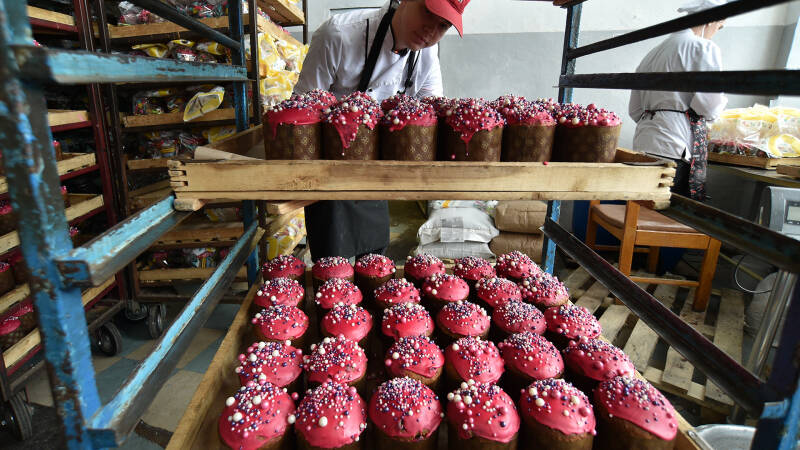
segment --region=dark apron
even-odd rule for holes
[[[307,238],[313,260],[329,256],[341,256],[347,258],[367,253],[382,253],[389,244],[390,236],[388,201],[319,201],[305,208]],[[366,60],[358,90],[366,91],[373,72],[395,10],[391,7],[381,21]],[[413,66],[407,67],[408,75],[405,88],[412,77]],[[370,30],[367,26],[367,42]],[[413,53],[409,58],[409,63],[413,58]]]
[[[707,140],[708,138],[708,131],[706,119],[698,114],[690,108],[686,111],[668,109],[646,110],[644,117],[653,118],[656,112],[674,112],[685,114],[689,121],[692,134],[692,141],[690,151],[690,166],[688,178],[688,192],[690,197],[697,201],[702,201],[706,200],[705,184],[707,174],[708,148]]]

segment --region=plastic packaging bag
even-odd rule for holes
[[[221,86],[217,86],[206,92],[199,92],[196,94],[188,101],[185,109],[183,118],[186,123],[219,108],[223,101],[225,92]]]
[[[718,119],[709,126],[709,151],[721,153],[725,153],[772,158],[787,157],[800,157],[800,110],[794,108],[780,107],[769,108],[763,105],[756,105],[749,108],[742,108],[727,110],[722,113]]]
[[[218,126],[203,130],[202,134],[211,145],[226,138],[236,133],[236,129],[235,126]]]
[[[132,46],[132,50],[138,50],[142,51],[146,54],[151,57],[162,58],[166,56],[168,51],[167,45],[163,44],[140,44]]]

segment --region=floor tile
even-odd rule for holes
[[[40,370],[30,378],[26,384],[27,393],[29,402],[45,406],[53,406],[52,392],[48,376],[46,370]]]
[[[213,342],[213,343],[200,353],[190,362],[183,367],[183,369],[205,374],[209,366],[224,338],[223,336]]]
[[[123,383],[139,364],[140,362],[125,358],[121,358],[120,360],[105,370],[96,374],[96,381],[101,401],[104,404],[108,402]]]
[[[146,356],[148,356],[152,349],[154,348],[157,341],[156,340],[152,340],[143,343],[136,348],[125,356],[126,358],[138,361],[142,361]]]
[[[212,313],[204,326],[206,328],[210,328],[220,330],[227,330],[241,306],[236,304],[219,304]]]
[[[116,448],[123,450],[162,450],[162,447],[140,436],[135,433],[131,433],[127,440],[122,445]]]
[[[201,328],[191,341],[187,349],[177,363],[177,368],[181,369],[209,347],[214,342],[218,339],[224,336],[224,331],[206,328]]]
[[[118,355],[118,356],[109,357],[99,353],[93,353],[92,358],[93,364],[96,372],[101,372],[105,370],[120,360],[122,357]]]
[[[173,375],[163,386],[141,419],[149,425],[175,432],[177,426],[202,379],[203,375],[198,373],[186,370],[180,370]]]

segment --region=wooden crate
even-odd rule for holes
[[[241,236],[244,230],[242,222],[225,223],[211,222],[202,222],[200,223],[194,223],[182,224],[161,236],[153,245],[153,247],[160,248],[178,248],[211,246],[216,247],[225,247],[232,246]]]
[[[472,162],[352,161],[267,161],[259,160],[211,162],[203,161],[173,161],[169,163],[171,180],[177,198],[194,199],[308,200],[367,200],[391,198],[396,200],[449,199],[487,199],[586,200],[590,199],[651,201],[659,209],[668,206],[671,186],[675,171],[673,164],[623,149],[618,149],[615,163],[530,163],[508,162],[490,163]],[[650,163],[655,165],[632,165],[627,163]]]
[[[303,25],[305,22],[305,18],[302,10],[297,7],[286,0],[258,0],[258,4],[274,21],[283,26],[292,26]]]
[[[592,278],[584,269],[580,268],[570,274],[564,281],[571,293],[571,297],[576,304],[585,307],[597,316],[603,328],[603,335],[613,344],[621,348],[628,354],[635,366],[651,384],[663,391],[688,400],[700,406],[703,410],[728,415],[734,402],[712,382],[698,383],[693,381],[694,367],[674,349],[667,348],[665,363],[655,356],[660,338],[642,321],[623,305],[613,304],[608,297],[610,291]],[[682,319],[712,341],[735,360],[741,361],[744,319],[744,298],[741,292],[725,289],[712,296],[712,302],[719,300],[719,311],[713,316],[706,311],[697,313],[691,309],[694,290],[672,285],[656,285],[653,295],[667,307],[676,311]],[[682,306],[678,310],[676,302],[677,297],[683,297]]]
[[[783,165],[800,166],[800,158],[764,158],[749,156],[716,153],[708,152],[708,161],[734,165],[774,170],[779,165]]]
[[[68,194],[70,200],[71,206],[65,210],[68,223],[85,215],[95,212],[99,209],[104,207],[103,195],[87,194]],[[20,242],[17,231],[13,231],[1,236],[0,237],[0,254],[3,254],[18,246]]]
[[[36,7],[27,6],[27,14],[29,18],[62,25],[69,27],[74,27],[75,25],[74,19],[72,16]]]
[[[62,176],[96,165],[96,156],[92,153],[87,154],[77,153],[65,153],[62,160],[57,162],[58,175]],[[0,194],[8,192],[8,185],[6,177],[0,177]]]
[[[176,281],[203,281],[208,279],[214,272],[217,268],[189,268],[167,269],[141,270],[137,272],[140,283],[144,285],[168,285],[172,284]],[[236,274],[236,280],[247,280],[246,268],[242,267]]]
[[[83,110],[48,110],[48,123],[50,127],[55,127],[88,122],[90,119],[87,111]]]
[[[796,179],[800,179],[800,166],[796,166],[786,165],[781,163],[781,164],[777,166],[776,170],[778,174],[785,175]]]
[[[248,292],[223,341],[217,351],[182,418],[168,445],[166,450],[191,449],[206,449],[210,450],[225,449],[218,435],[218,419],[224,407],[225,399],[238,389],[240,384],[234,370],[239,363],[237,355],[243,352],[255,339],[251,331],[250,316],[250,308],[259,284],[255,284]],[[696,450],[700,449],[689,436],[688,432],[693,428],[678,414],[679,433],[676,439],[675,450]],[[310,271],[306,271],[306,310],[312,324],[317,323],[316,312],[313,306]],[[440,432],[439,448],[446,449],[446,432]],[[316,327],[309,327],[310,342],[316,342]],[[403,268],[398,267],[397,276],[402,278]],[[444,420],[441,426],[446,428],[447,424]]]
[[[235,119],[235,111],[232,107],[211,111],[189,122],[184,122],[183,117],[183,111],[171,113],[159,114],[133,115],[124,115],[122,118],[122,126],[125,128],[138,128],[160,126],[206,123],[210,122],[231,121]]]

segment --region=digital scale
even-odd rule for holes
[[[793,238],[800,240],[800,189],[771,186],[767,186],[762,192],[761,199],[761,204],[759,208],[759,223],[764,226]]]

